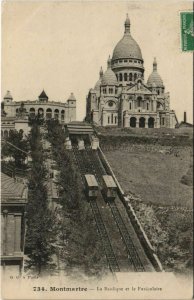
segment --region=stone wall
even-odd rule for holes
[[[148,238],[139,221],[131,204],[128,200],[128,199],[125,195],[114,173],[101,149],[99,147],[99,155],[103,164],[104,167],[108,174],[112,175],[118,188],[118,192],[120,199],[124,205],[127,213],[133,226],[138,237],[145,251],[145,252],[153,265],[156,271],[163,271],[162,265],[161,264]]]

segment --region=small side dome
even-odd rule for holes
[[[156,87],[164,87],[162,79],[160,75],[158,74],[157,69],[157,65],[156,58],[154,58],[153,67],[153,71],[148,78],[147,85],[151,87],[155,86]]]
[[[71,93],[68,99],[68,100],[75,101],[76,99],[73,93]]]
[[[108,63],[107,61],[108,66],[107,70],[102,77],[102,81],[101,84],[104,85],[111,85],[115,86],[118,85],[117,79],[115,73],[112,71],[111,66],[111,60],[109,55]]]
[[[94,88],[95,90],[99,90],[100,89],[101,83],[102,82],[100,78],[96,83]]]
[[[48,101],[48,97],[44,90],[43,90],[39,96],[39,101]]]
[[[13,99],[13,98],[9,90],[8,90],[5,96],[4,95],[4,99],[14,100]]]

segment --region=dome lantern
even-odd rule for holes
[[[107,67],[108,69],[111,68],[111,59],[109,54],[109,57],[107,61]]]
[[[103,75],[103,72],[102,65],[99,73],[101,79]]]
[[[99,89],[100,91],[100,88],[103,76],[103,71],[102,66],[101,66],[99,74],[99,78],[95,85],[94,90],[98,91]]]
[[[125,32],[123,33],[127,34],[130,34],[130,20],[128,16],[128,15],[127,13],[125,24],[124,23],[125,27]]]
[[[157,71],[157,64],[156,57],[154,57],[153,67],[153,71]]]

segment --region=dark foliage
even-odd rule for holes
[[[165,270],[168,271],[189,274],[192,270],[192,251],[193,246],[192,231],[192,212],[184,208],[178,207],[171,207],[165,206],[163,207],[155,205],[149,205],[144,203],[140,201],[131,200],[136,213],[150,240]]]
[[[48,208],[48,202],[46,182],[46,171],[44,165],[44,157],[41,143],[39,126],[34,123],[31,132],[29,141],[32,151],[31,155],[32,157],[32,165],[31,170],[29,176],[29,199],[27,209],[27,223],[26,246],[26,251],[28,255],[27,268],[31,269],[39,274],[43,274],[45,270],[55,267],[52,261],[52,256],[54,252],[52,245],[55,240],[56,231],[55,230],[55,217],[52,212]]]
[[[27,152],[29,151],[29,146],[28,141],[27,139],[23,139],[23,132],[21,131],[10,130],[10,132],[9,136],[6,140],[6,141],[3,145],[1,154],[6,157],[11,156],[14,158],[16,168],[21,168],[24,164],[24,162],[27,156]]]
[[[75,268],[79,268],[79,270],[89,276],[100,276],[105,270],[106,263],[96,228],[93,215],[88,202],[86,202],[83,192],[79,173],[73,158],[72,152],[64,149],[65,134],[61,126],[57,121],[51,120],[47,122],[48,134],[48,138],[52,145],[53,156],[56,161],[60,175],[58,179],[58,184],[60,192],[60,203],[62,207],[62,217],[61,228],[59,236],[59,239],[64,247],[63,255],[62,255],[64,262],[65,260],[67,270],[71,273]]]

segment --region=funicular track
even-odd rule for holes
[[[129,257],[136,271],[142,272],[145,271],[144,267],[135,248],[129,233],[125,225],[118,209],[115,202],[110,200],[109,205],[111,208],[112,213],[117,224],[120,232],[124,241],[129,254]]]
[[[120,270],[119,266],[109,238],[107,231],[100,212],[97,204],[96,200],[93,199],[89,201],[93,212],[100,236],[102,240],[104,249],[109,267],[112,272],[119,272]],[[84,175],[88,173],[91,173],[91,166],[87,158],[87,154],[85,150],[81,151],[78,150],[76,146],[74,146],[73,149],[74,155],[80,170],[82,177],[82,181],[84,184]],[[93,171],[92,174],[94,173]]]
[[[129,262],[133,267],[136,272],[141,272],[145,271],[145,269],[142,263],[134,245],[129,232],[125,224],[118,208],[114,200],[110,201],[108,201],[109,206],[111,209],[112,214],[115,221],[117,225],[123,241],[127,249]],[[90,171],[92,166],[98,182],[101,186],[102,184],[102,175],[103,175],[107,174],[103,166],[102,165],[98,155],[97,151],[88,148],[83,152],[87,153],[90,163],[89,162],[90,167]]]

